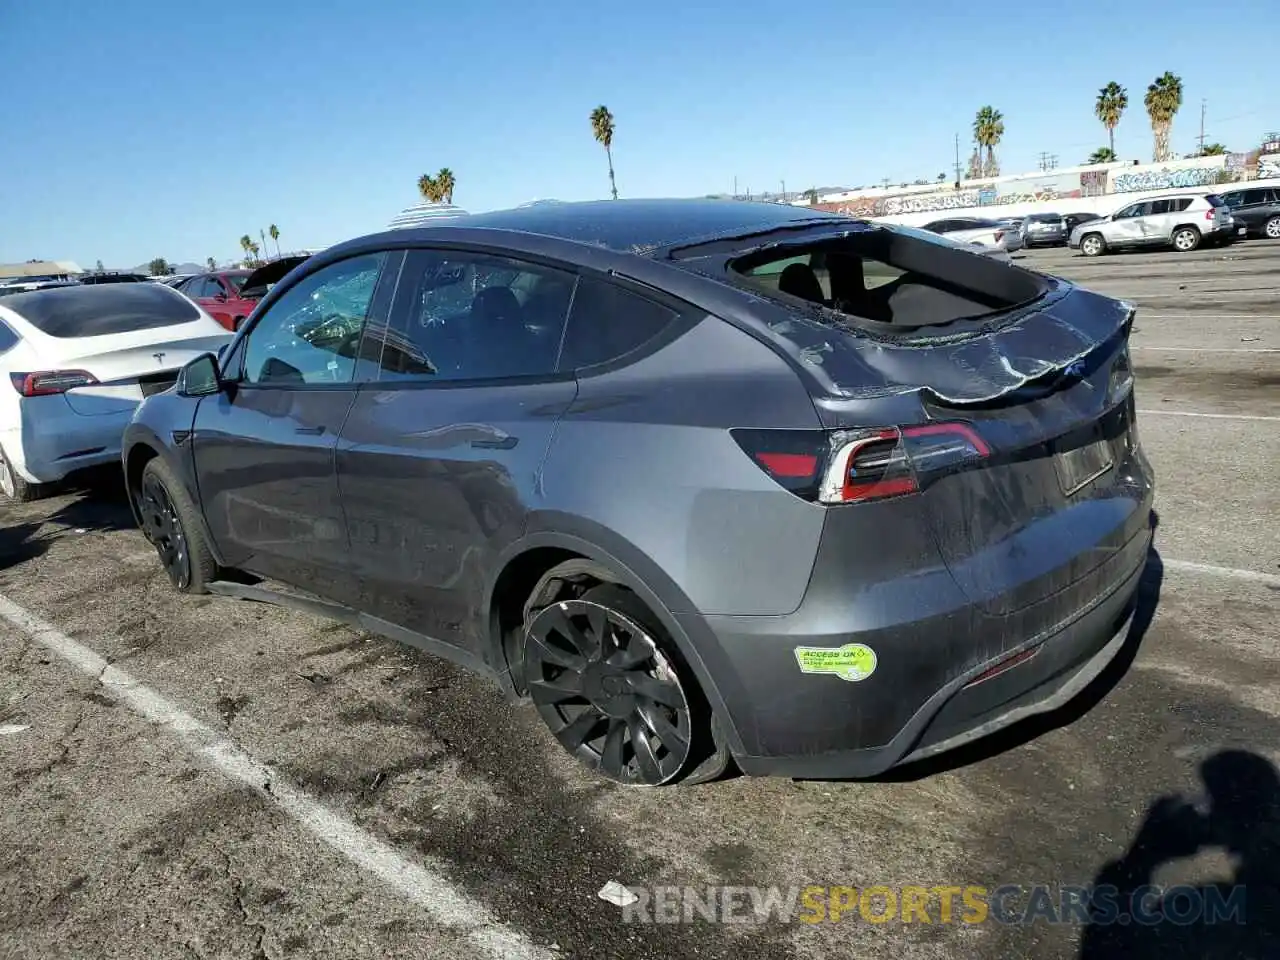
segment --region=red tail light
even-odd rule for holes
[[[27,373],[11,373],[10,378],[15,390],[24,397],[61,394],[73,388],[97,384],[98,382],[94,376],[84,370],[64,370],[62,371],[46,371]]]
[[[737,430],[732,433],[745,452],[779,484],[802,498],[829,504],[865,502],[918,493],[922,480],[989,457],[990,447],[969,425],[955,421],[903,427],[856,431],[815,431]]]
[[[1003,238],[1005,231],[1001,230],[996,230],[994,234],[995,243],[999,243]]]
[[[1211,221],[1215,219],[1216,209],[1212,207],[1205,212],[1205,218],[1207,221]]]

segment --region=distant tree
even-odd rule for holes
[[[214,272],[217,268],[217,263],[214,257],[207,257],[206,264],[207,268],[210,272]]]
[[[1199,152],[1199,156],[1214,156],[1227,154],[1229,151],[1223,144],[1215,142],[1204,146]]]
[[[1182,82],[1180,77],[1167,71],[1149,85],[1144,101],[1152,127],[1154,144],[1153,157],[1154,162],[1162,162],[1171,158],[1169,139],[1173,119],[1182,104]]]
[[[1117,159],[1113,150],[1109,147],[1100,147],[1093,152],[1086,161],[1087,164],[1097,164],[1113,162]]]
[[[239,242],[247,262],[251,254],[252,242],[251,238],[247,233],[241,237]]]
[[[1001,140],[1005,131],[1001,112],[988,105],[981,108],[976,115],[973,126],[974,136],[980,151],[985,147],[986,151],[985,159],[980,158],[982,176],[998,176],[999,168],[994,151]]]
[[[272,223],[268,229],[268,234],[276,245],[277,251],[277,258],[280,258],[280,249],[279,242],[280,232],[276,224]]]
[[[429,175],[423,173],[418,180],[418,188],[421,195],[425,201],[435,203],[440,202],[441,196],[437,180]]]
[[[435,178],[439,193],[439,200],[445,203],[452,204],[456,182],[456,178],[450,168],[444,167],[438,172]]]
[[[250,241],[249,252],[254,263],[260,263],[260,248],[258,243]]]
[[[606,106],[600,105],[592,111],[590,118],[594,139],[605,148],[607,156],[612,198],[618,199],[611,149],[615,130],[615,122],[613,116]]]
[[[264,252],[267,250],[266,235],[265,231],[260,228],[260,232],[261,248]]]
[[[149,273],[154,276],[168,275],[172,272],[166,259],[162,257],[158,257],[151,260],[148,266]]]
[[[105,268],[101,259],[96,260],[95,271],[101,273],[105,271]]]
[[[976,146],[968,161],[966,169],[965,178],[970,180],[979,179],[983,176],[983,163],[981,147]]]
[[[811,204],[815,204],[819,202],[819,195],[816,188],[809,188],[803,192],[803,197]]]
[[[1101,88],[1095,102],[1095,113],[1108,132],[1110,153],[1114,159],[1115,154],[1114,139],[1114,129],[1118,124],[1124,111],[1128,107],[1127,90],[1113,80]]]
[[[946,172],[940,172],[936,178],[936,182],[942,183],[946,181],[948,176]]]

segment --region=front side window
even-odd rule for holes
[[[261,386],[294,386],[340,384],[351,382],[366,318],[387,254],[373,253],[333,263],[302,279],[283,294],[249,331],[244,351],[243,382]]]
[[[1133,218],[1141,215],[1143,204],[1134,204],[1120,210],[1115,216],[1116,220]]]
[[[391,327],[370,327],[369,339],[382,338],[379,381],[415,380],[435,382],[553,375],[576,279],[573,273],[532,263],[482,253],[417,250],[407,260],[399,282],[394,322]]]

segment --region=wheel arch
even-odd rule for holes
[[[545,573],[566,560],[580,558],[608,571],[612,581],[631,590],[641,599],[665,629],[700,686],[732,753],[743,753],[742,739],[730,703],[744,704],[744,694],[736,694],[734,677],[722,670],[715,677],[709,664],[726,664],[717,640],[680,587],[653,561],[625,538],[591,521],[562,514],[538,514],[527,527],[524,535],[505,549],[495,564],[495,575],[486,587],[483,610],[487,611],[488,656],[509,695],[520,696],[508,657],[505,634],[522,620],[524,603]]]

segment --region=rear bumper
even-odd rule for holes
[[[122,433],[133,415],[133,408],[125,405],[108,413],[85,416],[72,410],[63,395],[23,399],[20,427],[4,432],[2,442],[10,463],[27,482],[39,483],[57,482],[75,471],[120,461]]]
[[[1125,555],[1142,555],[1114,588],[1066,623],[1024,639],[990,659],[969,667],[935,690],[888,741],[879,745],[777,755],[742,755],[735,758],[746,774],[823,779],[863,778],[877,775],[895,766],[945,752],[991,734],[1035,714],[1049,712],[1066,704],[1102,673],[1124,647],[1152,537],[1149,530],[1137,537]],[[793,681],[791,695],[805,703],[804,711],[815,731],[832,726],[831,700],[815,689],[801,690]],[[1021,656],[1026,658],[989,679],[978,679],[998,665]],[[804,677],[805,682],[817,680],[853,688],[860,686],[832,677]],[[852,719],[859,707],[846,703],[846,719]],[[802,637],[785,637],[787,647],[804,642]]]
[[[1028,233],[1025,237],[1025,244],[1029,247],[1035,246],[1056,245],[1062,244],[1068,239],[1066,233],[1061,231],[1046,231],[1048,232]]]

